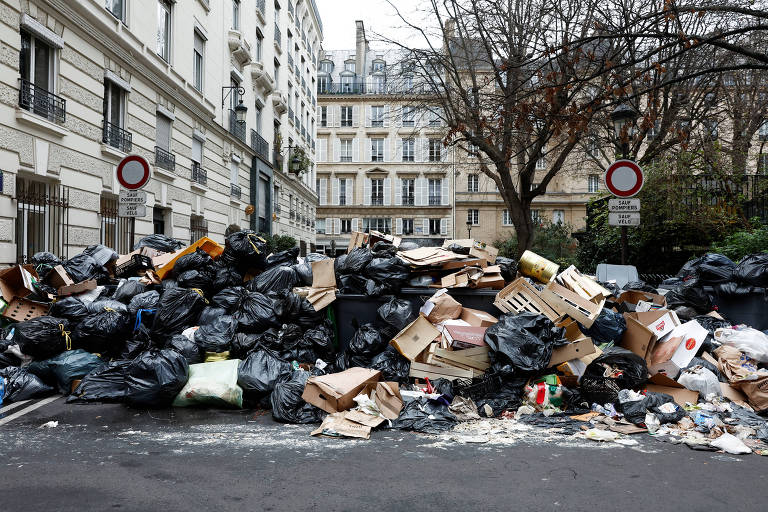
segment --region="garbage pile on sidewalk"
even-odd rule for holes
[[[758,414],[768,410],[768,334],[749,326],[736,324],[718,312],[718,304],[736,297],[757,297],[768,312],[768,254],[754,254],[737,263],[712,253],[686,264],[675,279],[663,282],[658,289],[636,281],[619,288],[614,282],[601,283],[571,267],[565,270],[527,251],[519,262],[499,257],[493,247],[471,240],[448,240],[442,248],[419,248],[388,235],[354,233],[348,253],[333,260],[315,253],[299,259],[298,248],[268,255],[266,242],[250,230],[229,234],[224,247],[205,237],[189,247],[162,235],[145,236],[130,254],[120,255],[99,244],[64,262],[49,253],[37,253],[29,263],[0,271],[3,336],[0,342],[0,404],[61,393],[71,402],[120,402],[136,407],[197,406],[270,409],[276,421],[320,424],[312,435],[369,439],[373,428],[393,428],[435,433],[481,417],[498,417],[535,424],[567,423],[585,439],[617,442],[639,432],[699,449],[768,454],[768,422]],[[352,317],[339,303],[348,298],[376,312],[371,322]],[[355,328],[352,336],[338,336],[350,324]],[[463,298],[473,298],[473,308],[463,306]]]

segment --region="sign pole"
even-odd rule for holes
[[[628,240],[628,230],[627,226],[621,226],[621,260],[623,266],[627,264]]]

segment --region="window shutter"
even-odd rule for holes
[[[399,206],[402,205],[402,184],[403,180],[399,178],[397,178],[395,184],[396,182],[395,195],[395,205]]]
[[[388,162],[391,161],[390,149],[389,148],[390,142],[389,138],[384,138],[383,143],[383,149],[384,153],[383,158],[384,158],[384,162]]]
[[[352,141],[352,158],[353,162],[359,162],[360,160],[360,154],[359,150],[360,140],[359,138],[354,138]]]
[[[384,118],[383,123],[384,127],[389,127],[390,125],[390,114],[391,110],[389,105],[385,105],[384,110]]]
[[[370,162],[372,154],[371,156],[372,151],[371,144],[371,139],[369,138],[365,138],[364,141],[365,146],[364,148],[365,154],[364,152],[365,157],[364,161],[366,162]]]
[[[198,139],[192,138],[192,160],[201,164],[202,166],[202,142]]]
[[[414,185],[414,202],[415,206],[422,206],[423,201],[422,190],[422,182],[421,184],[423,178],[416,178]]]
[[[319,193],[319,206],[323,206],[327,205],[327,178],[320,178],[320,185],[318,193]]]
[[[387,206],[391,205],[391,178],[385,178],[384,181],[384,205]]]
[[[403,219],[401,218],[396,218],[396,222],[395,233],[397,235],[402,235],[403,231]]]
[[[448,220],[447,218],[443,218],[440,222],[440,234],[444,236],[447,235],[448,227]]]
[[[339,205],[339,197],[340,193],[339,188],[339,179],[334,177],[332,180],[332,205]]]
[[[349,205],[355,204],[354,201],[354,196],[353,181],[350,177],[345,180],[346,181],[346,185],[347,203]]]
[[[423,232],[425,235],[429,235],[430,234],[429,223],[430,225],[429,219],[423,219]]]
[[[441,142],[439,145],[440,149],[440,161],[445,162],[447,159],[447,155],[449,148],[444,146],[443,146]]]
[[[340,143],[340,139],[336,138],[334,138],[333,143],[333,162],[340,162],[341,153],[340,149],[341,145]]]
[[[327,149],[327,139],[318,139],[318,160],[321,162],[328,162]]]
[[[340,127],[341,125],[341,106],[339,106],[334,108],[334,123],[335,127]]]
[[[339,218],[335,218],[335,229],[334,234],[339,235],[341,232],[341,219]]]
[[[401,106],[397,108],[397,112],[395,122],[396,120],[396,126],[401,127],[403,126],[403,107]]]
[[[360,125],[360,107],[356,105],[352,107],[352,126],[355,127],[359,127]]]
[[[371,115],[372,117],[371,110],[371,106],[366,106],[365,109],[365,127],[371,127]]]
[[[365,178],[364,191],[364,205],[369,206],[371,205],[371,191],[372,187],[371,180],[370,178]]]
[[[394,155],[393,161],[397,162],[402,161],[404,155],[403,146],[403,138],[399,137],[395,139]]]
[[[331,218],[326,218],[325,221],[325,233],[329,235],[333,234],[333,219]]]
[[[358,220],[357,218],[353,218],[351,222],[351,227],[352,231],[359,231]]]
[[[159,113],[156,115],[156,145],[165,150],[170,152],[171,126],[171,120],[167,117]]]
[[[450,204],[449,199],[449,180],[444,178],[441,181],[441,205],[445,206]]]

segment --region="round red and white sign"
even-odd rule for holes
[[[605,177],[605,182],[608,189],[612,194],[618,197],[625,198],[633,197],[642,189],[644,181],[644,176],[642,170],[634,161],[628,160],[618,160],[611,165],[606,172]]]
[[[126,157],[118,164],[116,173],[118,181],[122,187],[131,190],[137,190],[142,188],[149,182],[150,174],[150,167],[145,158],[137,155],[131,155]]]

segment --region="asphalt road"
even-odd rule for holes
[[[635,435],[641,445],[632,447],[575,440],[556,433],[540,437],[538,428],[523,429],[497,443],[495,434],[476,436],[474,432],[433,436],[396,431],[375,431],[369,441],[310,438],[311,426],[282,425],[273,421],[270,415],[259,411],[137,410],[118,405],[66,405],[61,398],[0,424],[0,509],[4,512],[29,511],[227,511],[231,510],[306,511],[537,510],[707,511],[768,509],[763,489],[768,475],[768,460],[756,455],[738,456],[696,451]],[[0,414],[1,421],[40,402],[31,402]],[[47,421],[59,421],[58,427],[42,427]]]

